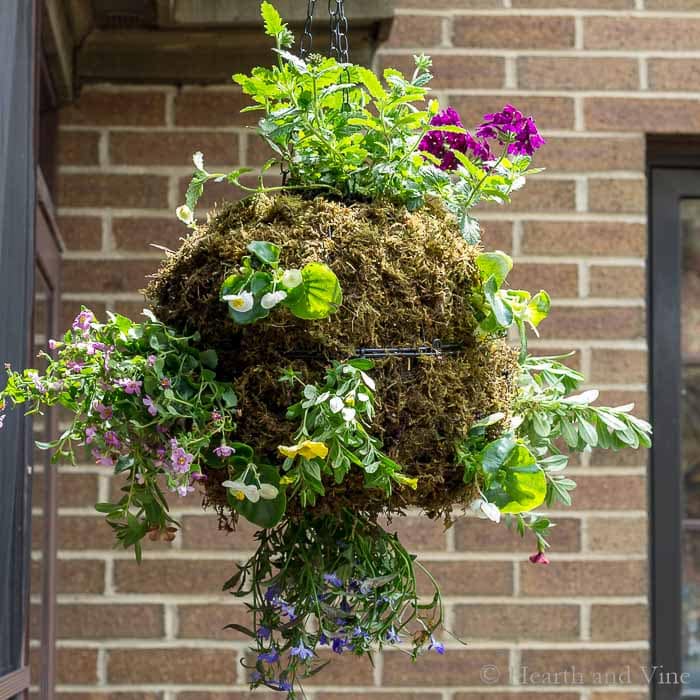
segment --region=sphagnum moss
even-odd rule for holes
[[[477,340],[469,294],[480,282],[475,260],[481,249],[466,243],[450,218],[437,208],[410,213],[402,205],[346,203],[321,198],[309,199],[294,195],[261,196],[236,204],[224,204],[166,260],[145,291],[157,316],[176,329],[200,332],[202,347],[219,349],[218,377],[232,380],[242,401],[236,439],[257,447],[261,457],[278,462],[277,445],[288,444],[295,425],[285,419],[285,412],[297,397],[278,379],[290,365],[307,380],[320,381],[329,360],[351,358],[361,347],[417,347],[436,340],[463,346],[459,354],[378,360],[372,373],[380,389],[374,427],[388,455],[402,465],[407,475],[419,477],[420,488],[395,490],[390,504],[381,492],[370,490],[350,474],[341,485],[329,484],[315,511],[322,515],[346,506],[374,515],[382,511],[398,511],[413,504],[436,516],[448,514],[453,504],[468,502],[471,495],[463,482],[463,468],[455,465],[454,444],[466,435],[474,421],[499,411],[509,416],[518,370],[516,355],[502,339]],[[232,323],[219,296],[222,281],[238,266],[252,240],[267,240],[282,247],[282,265],[295,268],[314,261],[323,261],[337,274],[344,296],[342,307],[328,319],[309,322],[283,312],[248,327]],[[227,497],[217,471],[209,470],[208,501],[224,510]],[[300,504],[290,503],[287,515],[297,513]]]

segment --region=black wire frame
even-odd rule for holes
[[[700,198],[700,151],[695,151],[695,159],[688,158],[689,149],[686,141],[685,153],[677,162],[684,167],[669,167],[672,163],[667,148],[665,160],[655,162],[650,148],[650,166],[648,170],[649,230],[648,299],[649,317],[648,323],[651,419],[654,426],[654,437],[651,453],[649,488],[650,504],[650,585],[651,615],[651,664],[667,673],[681,674],[683,663],[682,633],[683,627],[682,600],[682,528],[681,421],[682,364],[681,355],[681,237],[680,202],[687,198]],[[653,685],[653,700],[678,700],[682,698],[700,698],[700,690],[691,690],[681,683],[657,684]]]

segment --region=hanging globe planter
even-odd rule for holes
[[[193,229],[178,251],[170,251],[145,292],[150,305],[143,323],[113,314],[102,324],[85,308],[62,339],[50,341],[46,372],[11,372],[0,403],[29,404],[29,414],[58,403],[73,412],[72,426],[46,447],[75,462],[77,448],[126,479],[121,499],[97,505],[123,547],[133,547],[139,560],[144,536],[172,538],[178,526],[168,512],[166,490],[185,498],[199,490],[226,530],[234,530],[241,517],[258,527],[256,552],[223,586],[245,600],[251,612],[250,626],[228,625],[251,637],[254,652],[246,661],[252,687],[265,686],[300,698],[305,680],[326,665],[329,653],[365,655],[394,644],[415,659],[424,652],[446,653],[439,634],[444,620],[439,584],[381,523],[412,508],[448,525],[466,509],[495,522],[509,521],[522,536],[534,536],[533,564],[545,563],[551,522],[535,510],[559,501],[568,506],[575,483],[564,475],[570,451],[649,446],[650,425],[630,414],[631,406],[610,408],[593,405],[597,391],[576,393],[584,378],[555,357],[532,357],[526,340],[550,312],[550,296],[509,288],[510,256],[483,248],[472,210],[481,201],[507,202],[532,174],[532,156],[544,143],[533,120],[508,105],[468,133],[456,112],[427,100],[431,60],[419,55],[412,77],[387,69],[381,77],[347,61],[341,14],[334,17],[334,58],[287,52],[294,39],[271,4],[262,3],[266,33],[276,41],[277,65],[234,77],[261,114],[258,131],[274,155],[262,170],[281,164],[285,180],[279,187],[248,186],[244,168],[228,173],[209,173],[201,153],[194,154],[195,173],[177,217]],[[219,206],[201,223],[194,218],[198,201],[209,180],[224,180],[250,194],[244,201]],[[434,594],[426,598],[417,589],[419,570],[434,584]]]

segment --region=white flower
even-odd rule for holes
[[[375,380],[363,371],[360,372],[360,373],[364,383],[370,390],[374,391],[376,388]]]
[[[193,154],[192,159],[196,169],[204,172],[204,166],[203,153],[199,151]]]
[[[290,289],[294,288],[301,284],[303,280],[301,271],[297,269],[287,269],[283,274],[281,280],[282,284],[286,287]]]
[[[190,208],[186,205],[182,205],[176,208],[176,215],[178,219],[182,222],[187,225],[191,225],[194,221],[194,215]]]
[[[280,290],[272,293],[269,292],[263,295],[261,299],[261,306],[265,309],[271,309],[286,298],[287,295],[286,292]]]
[[[335,396],[330,399],[329,403],[331,411],[333,414],[340,412],[344,407],[344,402],[339,396]]]
[[[254,485],[249,485],[239,480],[232,481],[228,480],[222,483],[222,486],[231,490],[235,498],[239,500],[247,499],[254,503],[259,501],[260,497],[260,489]]]
[[[369,401],[369,397],[367,394],[360,392],[362,393],[358,393],[357,398],[360,402],[365,402]]]
[[[342,416],[346,422],[350,422],[354,421],[356,414],[356,410],[351,407],[343,407],[342,410]]]
[[[232,309],[240,313],[244,313],[250,311],[254,304],[254,296],[249,292],[245,291],[240,294],[226,295],[222,296],[222,300],[228,302]]]
[[[501,518],[501,513],[497,506],[481,498],[478,498],[470,503],[470,509],[482,518],[487,518],[495,523],[499,523]]]
[[[260,497],[267,500],[271,500],[276,498],[278,494],[278,489],[274,485],[267,483],[261,483],[259,493],[260,491]]]

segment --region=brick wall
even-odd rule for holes
[[[486,245],[512,252],[517,260],[513,283],[552,291],[556,310],[543,328],[547,340],[532,344],[543,350],[578,349],[577,362],[610,403],[634,401],[646,412],[644,273],[646,242],[644,132],[700,132],[700,62],[694,57],[700,21],[698,0],[403,0],[392,36],[377,57],[377,65],[408,66],[411,54],[424,49],[433,55],[438,96],[461,111],[466,124],[509,101],[534,114],[549,141],[538,162],[548,168],[506,209],[482,208]],[[534,567],[527,562],[528,549],[505,530],[480,521],[464,520],[447,532],[426,520],[410,517],[397,524],[408,547],[418,551],[443,583],[450,627],[469,642],[467,648],[448,640],[449,654],[413,666],[396,652],[385,653],[374,669],[343,658],[309,687],[312,700],[506,700],[639,700],[647,695],[638,668],[647,658],[645,455],[592,453],[571,469],[578,483],[574,509],[559,513],[551,567]],[[172,545],[150,545],[139,568],[128,553],[111,550],[111,534],[91,506],[110,492],[110,480],[100,468],[60,469],[59,679],[62,698],[141,700],[236,700],[247,696],[237,658],[245,642],[218,629],[241,618],[242,610],[218,591],[236,559],[252,548],[249,530],[228,537],[216,531],[215,517],[201,512],[194,498],[180,513],[185,528]],[[191,170],[189,154],[201,148],[211,165],[260,164],[260,155],[243,128],[252,117],[237,114],[242,98],[231,87],[87,86],[78,101],[61,113],[58,207],[65,240],[65,322],[83,301],[102,314],[107,307],[136,315],[142,307],[138,291],[161,255],[150,243],[174,247],[184,230],[172,217]],[[535,681],[509,692],[508,670],[523,667],[534,673],[567,671],[573,664],[584,680],[557,686]],[[496,664],[501,680],[484,687],[478,673],[482,664]],[[617,684],[591,673],[622,672],[630,665],[631,681]],[[230,192],[211,186],[207,203]]]

